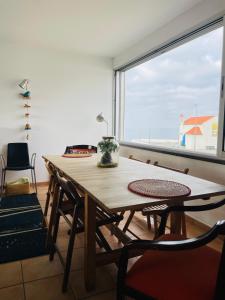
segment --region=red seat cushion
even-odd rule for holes
[[[216,281],[220,260],[220,253],[204,245],[203,247],[191,250],[169,251],[162,251],[152,250],[146,251],[142,257],[131,267],[126,277],[126,286],[136,290],[160,300],[213,300],[216,285]]]

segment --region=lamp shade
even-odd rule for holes
[[[24,79],[23,81],[18,84],[21,88],[26,89],[27,89],[27,88],[29,81],[28,79]]]
[[[96,119],[98,122],[102,122],[106,121],[104,117],[102,111],[101,113],[97,115]]]
[[[97,122],[105,122],[107,127],[107,137],[108,135],[108,122],[104,117],[102,112],[99,114],[98,114],[96,118]]]

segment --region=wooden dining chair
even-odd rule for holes
[[[62,290],[64,293],[67,289],[68,282],[71,265],[73,250],[74,252],[74,245],[76,234],[84,232],[84,198],[80,196],[77,190],[75,185],[70,181],[62,177],[56,172],[56,180],[59,187],[58,200],[55,212],[52,234],[50,250],[50,261],[53,260],[55,252],[57,252],[59,256],[61,262],[64,268],[64,274],[63,279]],[[110,246],[101,232],[100,227],[106,225],[116,222],[120,221],[122,217],[116,214],[112,213],[111,214],[97,207],[96,216],[96,242],[107,251],[111,251],[112,250]],[[65,220],[67,225],[70,230],[69,239],[65,261],[57,245],[57,237],[60,224],[60,219],[61,217]],[[69,215],[72,218],[68,218]]]
[[[157,162],[156,160],[153,165],[156,166],[166,169],[174,171],[181,173],[188,174],[189,170],[189,168],[180,169],[176,168],[174,168],[164,165],[159,164],[158,160]]]
[[[149,159],[145,161],[139,159],[135,157],[133,156],[135,155],[129,155],[129,157],[128,158],[133,160],[148,164],[152,163],[151,162],[151,160]]]
[[[168,206],[165,204],[161,204],[163,205],[151,205],[147,207],[142,210],[142,215],[147,217],[147,222],[149,230],[153,229],[152,228],[151,223],[151,217],[153,218],[154,230],[155,234],[157,232],[158,228],[159,219],[161,215],[161,214]],[[154,164],[155,166],[170,170],[181,173],[186,174],[188,174],[189,170],[188,168],[182,169],[180,169],[174,168],[159,164],[157,160]],[[181,227],[183,235],[186,236],[186,227],[185,216],[186,215],[182,214],[181,219]]]
[[[160,226],[158,240],[151,241],[147,240],[140,240],[132,241],[123,247],[120,259],[117,281],[117,300],[125,300],[125,295],[137,300],[191,300],[220,300],[225,299],[225,291],[224,287],[225,277],[225,242],[223,242],[222,253],[213,249],[207,245],[221,234],[225,238],[225,220],[219,221],[206,233],[199,237],[184,240],[182,236],[177,236],[165,235],[165,231],[168,215],[172,212],[179,212],[190,211],[194,212],[215,209],[225,204],[225,199],[216,203],[198,206],[185,206],[169,207],[164,211]],[[135,262],[127,273],[128,260],[131,253],[138,250],[144,254]]]
[[[131,230],[130,230],[129,226],[134,216],[136,211],[135,210],[131,210],[128,217],[126,222],[124,226],[123,227],[122,231],[125,233],[128,231],[130,233],[136,238],[140,238]],[[139,159],[135,157],[133,156],[135,155],[129,155],[129,159],[144,163],[149,164],[151,163],[151,160],[149,159],[145,161]],[[120,214],[120,216],[124,216],[125,212],[126,211],[122,211]],[[115,224],[118,226],[119,224],[120,223]]]

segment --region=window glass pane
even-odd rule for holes
[[[222,55],[223,27],[217,29],[205,34],[129,70],[125,71],[125,95],[124,128],[124,140],[127,141],[199,152],[203,152],[209,154],[216,154],[217,144],[218,120]]]

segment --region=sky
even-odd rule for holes
[[[177,139],[179,134],[180,115],[184,115],[185,120],[191,116],[212,115],[218,116],[219,106],[220,85],[222,58],[223,26],[154,58],[144,63],[125,72],[125,116],[124,125],[125,140],[145,138],[158,139]]]

